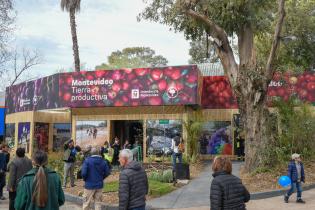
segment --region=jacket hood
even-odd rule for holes
[[[129,169],[137,171],[141,170],[141,168],[142,168],[140,163],[135,161],[133,161],[129,163],[125,168],[125,169]]]
[[[101,156],[97,155],[93,155],[87,158],[88,162],[91,162],[97,164],[101,163],[103,160],[103,158]]]
[[[219,172],[215,172],[211,175],[214,177],[222,175],[229,175],[227,172],[223,171],[217,171]]]

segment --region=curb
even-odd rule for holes
[[[64,193],[65,196],[65,200],[69,202],[76,203],[74,204],[81,205],[82,207],[83,203],[83,199],[82,197],[73,195],[68,193]],[[116,206],[112,205],[109,205],[105,203],[102,203],[101,209],[104,210],[117,210],[119,209],[117,205]]]
[[[284,189],[280,190],[276,190],[264,192],[251,193],[250,196],[250,200],[257,200],[269,198],[279,196],[286,194],[284,193],[289,189]],[[315,188],[315,184],[312,184],[308,185],[304,187],[302,187],[303,191],[307,191],[308,190],[313,189]]]

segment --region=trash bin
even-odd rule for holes
[[[189,164],[183,163],[176,163],[176,167],[175,172],[176,179],[190,179],[190,173]]]

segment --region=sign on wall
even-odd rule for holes
[[[48,152],[48,147],[49,129],[49,124],[47,123],[35,123],[34,141],[33,144],[34,151],[39,150],[45,151]]]
[[[84,148],[88,147],[89,146],[100,146],[104,145],[104,142],[109,140],[109,136],[107,123],[106,119],[102,121],[76,121],[76,144]]]
[[[6,88],[6,100],[5,100],[7,111],[6,109],[6,113],[10,113],[26,111],[38,110],[47,109],[51,109],[60,107],[59,100],[59,75],[53,75],[46,77],[42,78],[32,81],[22,83]]]
[[[8,123],[10,124],[5,124],[5,143],[10,147],[8,148],[13,148],[15,144],[15,123]]]
[[[60,102],[63,106],[76,107],[114,106],[164,105],[197,104],[198,78],[198,69],[194,66],[179,66],[177,67],[153,68],[127,69],[107,71],[102,70],[90,72],[79,72],[67,73],[60,75],[60,86],[63,91],[60,92]]]
[[[30,122],[21,122],[23,123],[18,123],[18,147],[22,147],[25,148],[26,153],[29,153],[30,149]]]

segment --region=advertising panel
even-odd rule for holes
[[[67,141],[71,139],[71,124],[69,123],[57,123],[53,125],[53,152],[63,151],[63,147],[66,142]]]
[[[283,74],[279,73],[275,73],[273,79],[269,85],[268,92],[268,104],[271,105],[273,100],[276,100],[281,98],[286,101],[291,97],[292,97],[299,101],[309,102],[315,105],[315,72],[307,71],[301,74],[295,74],[287,72]]]
[[[23,123],[18,123],[18,147],[22,147],[25,148],[26,153],[29,153],[30,149],[30,122],[21,122]]]
[[[85,148],[91,145],[92,146],[100,146],[104,145],[104,142],[109,140],[109,134],[108,129],[107,122],[108,121],[105,120],[101,121],[77,121],[76,124],[76,144],[82,147],[83,148]]]
[[[6,109],[6,113],[10,113],[26,111],[38,110],[47,109],[51,109],[60,107],[59,102],[59,98],[58,94],[59,90],[59,75],[53,75],[51,76],[45,77],[35,80],[26,82],[19,84],[6,88],[6,100],[5,100],[7,111]]]
[[[180,66],[176,67],[150,68],[111,70],[102,70],[90,72],[79,72],[67,73],[60,75],[60,98],[62,106],[67,107],[86,107],[109,106],[115,106],[164,105],[173,105],[194,104],[198,104],[198,71],[196,66]]]
[[[5,124],[5,143],[10,147],[8,148],[13,148],[15,144],[15,123],[8,123],[10,124]]]
[[[180,120],[147,120],[147,132],[146,130],[147,138],[146,136],[147,142],[147,154],[152,155],[162,156],[163,154],[167,155],[171,155],[172,153],[171,146],[172,142],[172,138],[173,138],[178,134],[182,135],[182,121]]]
[[[5,108],[0,108],[0,136],[3,136],[5,131]]]
[[[229,121],[211,121],[204,123],[203,128],[203,129],[200,140],[200,152],[201,154],[222,155],[232,155],[232,150],[233,146],[232,143],[231,126],[231,122]]]
[[[48,148],[49,130],[49,124],[47,123],[35,123],[34,141],[33,144],[34,151],[38,150],[42,150],[43,151],[48,152]]]

